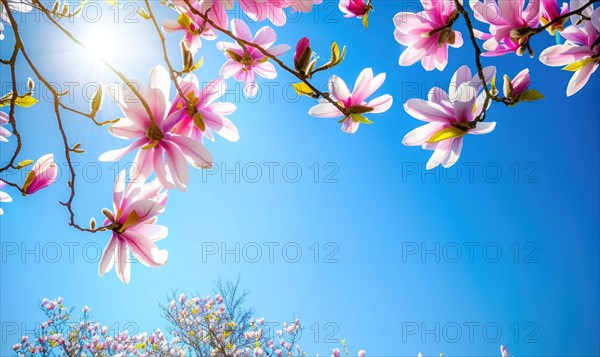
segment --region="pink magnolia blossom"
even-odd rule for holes
[[[233,77],[237,80],[245,83],[244,90],[244,94],[248,97],[254,97],[258,91],[258,87],[256,80],[256,75],[268,79],[273,79],[277,77],[277,72],[273,64],[267,61],[267,57],[257,49],[253,47],[246,46],[247,53],[238,43],[224,42],[219,42],[216,47],[225,54],[227,61],[221,69],[220,73],[225,79]],[[274,56],[279,56],[289,50],[291,46],[285,45],[279,45],[272,47],[277,38],[276,33],[269,27],[264,27],[259,30],[253,38],[250,30],[246,24],[241,20],[237,19],[232,19],[231,24],[232,30],[235,36],[247,41],[252,42],[260,46]]]
[[[58,167],[54,161],[54,157],[53,154],[47,154],[38,159],[38,160],[34,165],[32,170],[28,174],[22,188],[25,194],[32,194],[43,188],[47,187],[56,181],[58,173]]]
[[[295,69],[305,74],[311,62],[312,52],[310,45],[310,41],[307,37],[303,37],[303,38],[299,40],[296,46],[294,57],[294,65]]]
[[[421,146],[425,149],[435,151],[425,167],[431,170],[440,164],[447,169],[456,163],[460,156],[463,144],[463,137],[467,134],[487,134],[494,130],[496,122],[478,122],[475,126],[473,121],[482,112],[485,95],[485,91],[478,95],[483,87],[481,80],[478,76],[473,77],[470,70],[467,66],[463,66],[455,72],[450,84],[449,93],[438,87],[431,88],[428,95],[428,100],[410,99],[404,104],[404,108],[407,113],[417,119],[426,122],[426,124],[409,132],[403,139],[403,144],[409,146]],[[495,67],[486,67],[483,72],[487,84],[495,75],[496,71]]]
[[[512,80],[507,76],[505,75],[504,79],[505,81],[503,89],[503,93],[505,97],[510,98],[517,98],[524,92],[528,89],[531,81],[530,80],[529,69],[524,69],[515,76]]]
[[[189,173],[186,160],[195,168],[208,168],[212,166],[212,158],[210,152],[199,142],[189,137],[171,132],[178,123],[186,109],[170,112],[171,105],[169,98],[171,87],[170,77],[166,69],[161,66],[157,66],[152,69],[149,83],[146,87],[138,83],[133,83],[148,103],[154,118],[153,125],[146,110],[129,89],[117,84],[109,92],[126,116],[109,128],[110,133],[118,138],[134,140],[131,144],[124,148],[110,151],[101,155],[99,161],[117,161],[138,148],[130,173],[132,180],[139,178],[148,179],[154,171],[165,188],[170,189],[176,187],[183,192],[187,188]]]
[[[206,23],[202,17],[194,13],[187,7],[175,7],[176,11],[178,11],[179,15],[177,20],[168,19],[163,22],[163,30],[168,33],[179,31],[184,31],[184,36],[183,41],[192,53],[196,53],[202,46],[201,39],[213,40],[216,39],[216,35],[213,29]]]
[[[521,55],[528,49],[528,35],[524,35],[527,31],[538,26],[540,14],[540,0],[530,0],[524,10],[524,0],[486,0],[483,3],[478,0],[470,0],[470,4],[473,10],[474,16],[477,20],[489,24],[489,35],[476,30],[477,37],[486,41],[483,47],[488,51],[500,55],[509,53],[508,49]]]
[[[509,357],[509,353],[505,346],[501,345],[500,348],[501,356],[504,357]]]
[[[357,354],[358,356],[359,357],[365,357],[366,355],[366,350],[359,350]]]
[[[285,8],[289,5],[287,0],[239,0],[242,9],[251,20],[258,22],[268,19],[276,26],[283,26],[287,20],[285,12]]]
[[[227,10],[233,9],[234,4],[234,0],[207,0],[197,1],[193,0],[188,2],[193,4],[196,11],[203,14],[207,14],[208,18],[221,28],[227,28],[229,20],[228,19]],[[189,8],[185,0],[172,0],[173,5],[181,12],[192,12]]]
[[[309,110],[309,115],[322,118],[336,118],[344,115],[342,130],[347,133],[354,134],[358,129],[360,123],[354,115],[356,114],[360,116],[366,113],[382,113],[390,109],[393,103],[393,98],[388,94],[383,95],[367,102],[366,99],[378,90],[384,82],[386,77],[385,72],[374,77],[372,68],[367,68],[361,72],[355,83],[354,90],[350,92],[344,80],[334,74],[329,81],[329,91],[330,97],[346,109],[345,113],[329,102],[323,102],[313,107]]]
[[[408,47],[399,58],[399,65],[404,66],[409,66],[420,60],[423,67],[428,71],[435,69],[444,70],[448,62],[448,46],[458,48],[463,45],[463,39],[461,33],[446,26],[453,21],[457,15],[454,1],[434,0],[420,0],[425,10],[417,13],[405,12],[398,13],[394,18],[395,29],[394,33],[396,41],[402,45]]]
[[[155,224],[158,215],[164,211],[168,195],[157,179],[147,184],[143,179],[131,180],[129,185],[125,186],[126,174],[124,170],[119,173],[115,183],[113,202],[113,212],[107,212],[107,220],[103,223],[107,225],[114,224],[113,234],[101,257],[98,273],[102,276],[111,270],[116,264],[116,273],[120,280],[128,285],[131,273],[130,258],[130,252],[143,264],[150,267],[156,267],[166,264],[168,257],[168,252],[157,248],[155,243],[169,235],[166,227]]]
[[[525,47],[522,47],[522,41],[508,36],[504,38],[498,43],[493,36],[493,35],[476,30],[474,30],[476,37],[484,41],[482,48],[487,51],[481,54],[485,57],[495,57],[500,56],[511,53],[517,53],[522,55],[526,49]]]
[[[6,125],[9,121],[9,117],[8,113],[0,112],[0,142],[8,142],[7,138],[11,136],[13,134],[12,133],[2,126]]]
[[[369,9],[369,4],[364,0],[340,0],[338,6],[346,18],[351,18],[356,17],[362,19]]]
[[[236,109],[235,105],[229,102],[215,101],[225,93],[227,87],[225,81],[221,79],[214,80],[210,82],[200,91],[197,77],[193,74],[189,74],[178,82],[181,89],[187,96],[189,101],[194,105],[195,111],[188,108],[182,111],[181,109],[186,107],[186,102],[178,93],[173,102],[170,112],[172,113],[179,112],[181,116],[172,131],[174,134],[178,134],[202,141],[203,136],[214,142],[214,133],[218,134],[227,140],[234,142],[239,140],[239,134],[237,128],[226,116],[232,114]]]
[[[574,25],[568,27],[560,34],[567,40],[564,44],[552,46],[544,50],[540,55],[540,61],[549,66],[566,66],[562,69],[574,72],[569,82],[567,89],[567,96],[573,95],[583,88],[597,68],[600,62],[600,45],[595,44],[599,36],[598,31],[600,31],[600,8],[594,12],[596,21],[586,21],[583,27],[579,27]]]
[[[0,191],[0,202],[5,203],[13,202],[12,201],[12,197],[6,193],[2,191]],[[6,183],[4,181],[0,180],[0,190],[5,187]],[[0,215],[4,215],[4,211],[1,207],[0,209]]]
[[[539,21],[542,26],[544,26],[553,21],[559,17],[569,12],[569,7],[567,3],[563,3],[559,10],[558,0],[541,0],[540,7],[541,5],[541,15]],[[565,18],[564,20],[556,24],[550,26],[546,29],[551,35],[555,35],[555,31],[561,31],[564,29],[564,25],[569,18]]]

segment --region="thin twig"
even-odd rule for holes
[[[309,82],[305,75],[300,74],[293,69],[289,67],[278,58],[270,53],[261,46],[250,41],[245,40],[236,36],[232,31],[221,27],[212,20],[205,14],[194,8],[190,1],[191,0],[183,0],[194,14],[201,17],[214,29],[226,35],[237,42],[242,48],[249,47],[255,48],[265,56],[275,62],[279,67],[293,75],[307,85],[313,92],[315,98],[322,97],[337,108],[342,114],[347,115],[349,108],[345,108],[330,96],[329,93],[320,91]]]

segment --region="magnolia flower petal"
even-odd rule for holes
[[[459,160],[462,149],[463,143],[463,138],[455,138],[451,140],[452,142],[447,154],[442,163],[443,168],[448,168],[454,165]]]
[[[314,106],[309,110],[308,114],[315,117],[326,118],[335,118],[339,117],[343,115],[338,108],[336,108],[332,103],[326,102],[328,103],[321,103]]]
[[[130,280],[131,272],[129,249],[126,243],[120,237],[117,244],[116,255],[116,273],[120,280],[126,284],[128,284]]]
[[[268,48],[269,47],[277,40],[277,36],[275,32],[272,28],[266,26],[259,29],[254,38],[253,42],[258,45],[259,45],[264,48]]]
[[[390,95],[386,94],[386,95],[381,96],[374,99],[367,103],[366,106],[371,108],[373,109],[370,113],[376,114],[385,112],[390,109],[393,103],[393,97]]]
[[[197,168],[208,168],[212,167],[213,159],[211,154],[205,146],[198,142],[192,139],[182,136],[176,135],[172,135],[172,141],[180,148],[182,153],[191,165]]]
[[[218,102],[210,105],[209,108],[215,113],[222,115],[229,115],[235,112],[237,108],[235,104],[227,102]]]
[[[346,133],[351,134],[352,134],[356,133],[361,123],[353,121],[351,118],[349,118],[343,121],[341,130]]]
[[[289,45],[285,44],[280,44],[282,45],[277,45],[272,47],[268,49],[268,52],[272,55],[276,57],[280,56],[285,53],[288,52],[291,48]]]
[[[104,250],[100,260],[98,271],[99,276],[103,276],[112,269],[115,263],[115,256],[117,245],[118,239],[114,234],[110,239],[107,245]]]
[[[189,170],[187,166],[186,159],[179,146],[175,144],[174,136],[170,139],[174,142],[166,141],[162,144],[165,151],[165,157],[168,168],[174,183],[178,190],[182,191],[182,192],[186,190],[189,179]]]
[[[344,101],[348,99],[351,95],[351,94],[344,80],[339,77],[335,75],[332,75],[328,83],[328,88],[330,93],[335,99]]]
[[[207,126],[209,127],[225,139],[232,142],[237,142],[239,139],[239,133],[235,125],[228,119],[218,114],[214,113],[210,111],[204,111],[204,119]]]
[[[260,63],[254,66],[254,69],[258,75],[266,79],[275,79],[277,76],[277,72],[273,64],[269,62],[263,62],[265,63]]]
[[[539,58],[542,63],[549,66],[562,66],[567,65],[581,59],[581,58],[592,55],[592,53],[589,48],[583,46],[561,45],[556,45],[550,47],[546,49],[540,54]]]
[[[148,179],[151,175],[153,171],[153,155],[156,148],[152,148],[150,149],[141,149],[137,152],[133,162],[130,168],[130,176],[131,180],[135,180],[140,179],[144,180]]]
[[[153,161],[154,171],[160,183],[168,190],[172,190],[175,186],[172,179],[171,179],[166,166],[165,161],[163,157],[163,152],[157,149],[154,153]]]
[[[591,76],[596,70],[598,68],[598,64],[594,63],[590,63],[584,67],[574,73],[569,82],[567,89],[567,96],[571,96],[576,93],[583,88],[588,81]]]
[[[99,161],[108,162],[113,162],[119,160],[134,150],[144,145],[148,140],[144,138],[141,138],[131,144],[125,148],[112,150],[104,153],[99,157]]]
[[[157,267],[166,264],[168,260],[168,251],[159,249],[154,243],[153,241],[148,238],[148,235],[153,234],[153,230],[147,230],[145,226],[140,226],[133,229],[128,230],[123,234],[127,238],[127,242],[132,253],[142,264],[151,267]]]
[[[428,161],[426,165],[426,169],[429,170],[434,168],[438,166],[445,161],[449,153],[452,143],[453,138],[448,140],[445,140],[437,143],[433,146],[434,150],[433,154]]]
[[[496,122],[478,122],[476,128],[469,130],[468,134],[480,135],[487,134],[491,132],[495,129],[496,125]]]
[[[414,98],[409,100],[404,104],[404,108],[407,113],[416,119],[428,122],[439,122],[446,123],[454,121],[454,116],[450,113],[443,107],[439,104],[423,100]]]
[[[411,131],[404,136],[402,143],[407,146],[420,146],[427,142],[431,137],[435,133],[444,128],[444,124],[436,122],[432,122],[416,128]]]
[[[231,27],[234,34],[238,37],[242,39],[247,41],[252,42],[253,38],[252,39],[252,34],[249,28],[246,23],[241,20],[236,18],[231,21]]]

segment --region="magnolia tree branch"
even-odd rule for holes
[[[533,36],[542,32],[554,25],[562,22],[566,19],[572,16],[577,15],[583,16],[583,11],[597,2],[600,2],[600,0],[590,0],[580,8],[576,10],[571,11],[560,16],[556,18],[552,21],[540,27],[531,30],[527,33],[525,35]]]
[[[463,18],[467,27],[472,46],[475,52],[475,62],[477,69],[478,76],[482,82],[486,96],[482,111],[473,123],[476,125],[476,123],[485,120],[486,112],[490,101],[500,102],[506,105],[511,105],[512,101],[509,99],[504,97],[500,97],[490,89],[483,73],[483,66],[481,61],[482,51],[478,43],[473,23],[469,14],[460,0],[453,0],[458,11]],[[554,25],[562,22],[571,16],[576,15],[582,15],[584,10],[600,0],[591,0],[579,9],[569,12],[554,19],[543,26],[535,28],[531,28],[521,34],[522,37],[527,37],[529,38],[542,32]],[[452,19],[449,23],[451,27],[456,19]]]
[[[148,115],[152,124],[156,125],[154,116],[150,107],[145,98],[141,94],[134,84],[120,71],[104,58],[100,58],[100,61],[122,80],[140,101]],[[33,0],[33,2],[46,17],[70,39],[75,43],[86,50],[88,50],[87,46],[82,43],[71,33],[64,27],[53,17],[52,13],[41,4],[40,0]]]
[[[53,102],[54,112],[63,143],[65,159],[68,165],[70,176],[68,183],[70,190],[70,194],[68,200],[60,203],[67,208],[70,215],[69,225],[81,231],[93,233],[100,231],[104,231],[108,229],[112,229],[111,225],[91,229],[83,227],[76,223],[74,210],[72,206],[76,193],[75,185],[76,179],[76,174],[72,162],[71,153],[77,151],[70,146],[66,131],[64,127],[60,111],[60,107],[67,108],[61,101],[62,94],[58,92],[46,78],[41,73],[28,54],[25,46],[20,34],[19,26],[11,10],[8,6],[7,0],[0,0],[5,8],[14,33],[16,43],[15,47],[21,53],[31,69],[39,80],[46,86],[53,96]],[[12,102],[14,103],[16,96],[16,79],[13,70],[13,95]],[[23,189],[14,184],[9,184],[17,188],[23,193]],[[16,122],[12,115],[13,108],[11,106],[11,121]],[[76,111],[69,108],[70,111]],[[16,63],[16,55],[14,59]]]
[[[13,154],[8,164],[0,168],[0,173],[11,168],[15,169],[18,168],[14,165],[22,147],[22,139],[20,133],[17,128],[17,125],[14,114],[16,105],[16,100],[18,96],[17,90],[16,73],[16,62],[19,52],[22,47],[22,43],[16,40],[11,57],[5,64],[9,65],[11,74],[12,88],[12,94],[10,102],[9,117],[9,122],[11,125],[13,134],[17,140],[17,145]],[[6,6],[6,0],[2,0],[3,6]],[[19,187],[8,182],[6,183],[17,188]]]
[[[147,8],[148,12],[148,16],[152,22],[160,40],[163,53],[163,57],[166,65],[167,65],[171,79],[180,97],[186,102],[187,106],[191,104],[188,97],[186,96],[178,82],[178,77],[179,73],[173,67],[168,55],[165,38],[161,29],[152,10],[149,0],[145,0],[145,4]]]
[[[189,0],[184,0],[189,9],[196,15],[199,16],[214,29],[226,35],[237,42],[246,51],[247,51],[246,47],[251,47],[256,49],[262,54],[276,63],[279,67],[293,75],[307,85],[314,93],[313,98],[322,98],[324,99],[336,107],[341,113],[348,114],[349,108],[345,108],[330,96],[329,93],[320,91],[308,80],[307,76],[300,73],[291,68],[278,58],[270,53],[261,46],[250,41],[245,40],[237,36],[231,31],[226,28],[221,27],[208,17],[207,14],[204,14],[193,6]]]

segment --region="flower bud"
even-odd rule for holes
[[[312,50],[310,47],[310,40],[306,37],[299,40],[297,44],[296,49],[294,56],[294,65],[296,70],[302,73],[306,74],[306,71],[309,65],[312,54]]]
[[[41,157],[34,165],[33,169],[27,174],[25,182],[22,188],[25,195],[26,194],[32,194],[50,185],[55,182],[58,174],[58,168],[54,160],[53,154],[48,154]]]

